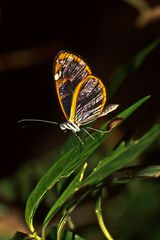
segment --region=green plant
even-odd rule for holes
[[[160,135],[160,125],[156,124],[141,137],[136,140],[122,141],[113,149],[105,153],[105,156],[98,156],[97,164],[93,168],[89,167],[92,154],[97,149],[111,136],[115,128],[124,121],[140,107],[144,103],[150,98],[150,96],[146,96],[133,104],[106,123],[102,125],[100,129],[105,130],[110,128],[109,132],[104,134],[96,132],[92,134],[93,138],[92,140],[89,135],[85,140],[84,146],[76,140],[74,136],[71,136],[65,145],[54,163],[40,180],[30,195],[27,201],[25,213],[25,219],[31,233],[29,235],[21,233],[17,233],[12,239],[14,240],[31,239],[43,240],[47,239],[68,240],[75,239],[79,240],[83,238],[69,231],[64,230],[65,224],[67,223],[72,227],[72,223],[70,218],[71,214],[80,203],[84,199],[90,194],[95,200],[95,211],[100,227],[106,238],[110,240],[113,239],[106,228],[102,214],[103,212],[101,203],[103,194],[103,188],[126,182],[132,181],[136,179],[148,179],[152,178],[157,179],[160,175],[160,166],[140,167],[141,168],[130,167],[124,170],[123,168],[138,158],[140,154],[147,150],[150,146]],[[121,67],[117,73],[112,79],[110,87],[110,94],[114,94],[127,76],[137,69],[149,53],[153,49],[159,44],[160,39],[158,39],[138,54],[126,65]],[[49,210],[44,219],[40,231],[38,231],[34,225],[34,217],[38,207],[48,191],[52,188],[58,185],[57,198]],[[49,224],[59,211],[61,214],[61,218],[55,228],[49,226]],[[68,179],[70,179],[67,187],[63,188],[63,187]]]

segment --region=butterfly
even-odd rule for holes
[[[112,104],[106,105],[107,96],[106,89],[102,81],[97,77],[93,75],[91,69],[83,59],[83,58],[76,54],[68,51],[60,51],[55,58],[53,65],[53,75],[55,83],[56,90],[58,98],[61,108],[66,120],[65,122],[60,124],[60,128],[65,131],[68,130],[72,131],[79,139],[83,143],[76,133],[81,131],[81,127],[85,132],[93,138],[91,134],[85,128],[101,132],[105,132],[100,130],[89,127],[84,128],[83,126],[88,124],[94,121],[98,118],[104,116],[113,111],[120,105],[116,104]],[[49,123],[54,124],[59,124],[56,122],[48,121],[44,120],[32,119],[28,119],[28,121],[33,121]],[[27,119],[23,119],[19,121],[22,122],[27,121]]]

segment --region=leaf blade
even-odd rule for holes
[[[93,135],[95,139],[94,140],[89,137],[86,138],[85,144],[86,145],[82,146],[76,143],[61,156],[60,157],[51,167],[46,173],[39,181],[34,189],[31,193],[28,199],[26,204],[25,217],[26,222],[32,233],[33,231],[34,233],[33,218],[36,210],[48,190],[53,187],[55,183],[57,183],[60,179],[65,178],[66,178],[82,164],[83,164],[86,159],[100,146],[100,144],[110,136],[111,132],[102,135],[99,133],[94,133]],[[147,100],[148,100],[150,96],[146,96],[135,103],[133,104],[117,116],[123,118],[124,121],[127,118],[138,108]],[[102,129],[106,129],[107,123],[105,123],[102,127]]]
[[[151,52],[153,50],[160,44],[160,38],[158,38],[141,51],[132,58],[130,60],[128,63],[120,67],[114,75],[112,76],[108,91],[109,93],[109,99],[110,97],[110,96],[115,94],[115,93],[118,89],[122,83],[127,77],[128,76],[132,73],[137,70],[139,66],[143,63],[145,59]]]
[[[118,148],[117,151],[112,152],[110,156],[108,156],[101,161],[94,170],[83,182],[83,187],[87,185],[94,185],[99,183],[100,182],[115,171],[116,171],[123,167],[131,162],[138,156],[151,144],[152,144],[155,139],[160,136],[160,125],[158,123],[154,126],[145,134],[138,140],[130,143],[129,145],[125,146],[125,144],[122,148]]]
[[[141,179],[159,179],[160,177],[160,165],[154,165],[150,166],[135,166],[122,169],[114,173],[112,177],[112,183],[115,184],[122,183],[126,183],[134,180]]]
[[[77,174],[69,185],[60,196],[51,208],[48,213],[43,223],[43,230],[42,230],[44,233],[45,235],[45,230],[48,224],[51,220],[55,214],[59,209],[66,201],[71,195],[77,191],[81,182],[83,178],[84,173],[87,166],[87,163],[85,163],[81,171],[77,172],[79,173]]]

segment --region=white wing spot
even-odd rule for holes
[[[60,71],[54,75],[54,79],[57,80],[59,80],[61,76],[61,71]]]
[[[57,80],[59,79],[59,74],[57,72],[54,76],[54,79]]]

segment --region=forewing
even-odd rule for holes
[[[56,89],[59,101],[63,112],[67,120],[69,119],[71,107],[71,104],[74,91],[77,86],[84,78],[90,74],[91,74],[91,71],[88,66],[82,58],[70,52],[62,51],[56,56],[53,68],[53,72],[56,86]]]
[[[72,106],[71,110],[72,109],[70,117],[70,121],[73,121],[80,125],[86,124],[95,120],[99,117],[103,110],[106,102],[106,91],[104,86],[100,79],[94,76],[90,75],[89,75],[81,82],[79,84],[76,88],[73,97]]]

